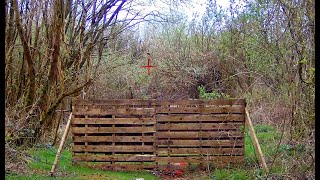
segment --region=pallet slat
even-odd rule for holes
[[[85,105],[89,106],[100,105],[127,105],[142,106],[157,105],[156,100],[152,100],[134,99],[116,99],[114,100],[73,100],[73,104],[78,106]]]
[[[238,146],[242,146],[244,143],[243,139],[240,139],[236,140],[158,140],[157,142],[159,147],[166,146],[174,147],[177,146],[188,146],[192,147],[203,146],[232,146],[230,147]]]
[[[158,124],[157,126],[157,130],[201,130],[230,130],[228,129],[236,130],[240,130],[240,127],[244,125],[241,123],[228,123],[230,124],[222,123],[205,124],[193,123],[179,123],[177,124]]]
[[[242,161],[244,160],[244,156],[204,156],[202,157],[156,157],[156,161],[158,162],[175,163],[187,162],[196,163],[212,162],[220,162],[224,163],[229,162],[237,162]]]
[[[105,170],[122,171],[137,171],[149,169],[153,169],[157,167],[156,166],[155,164],[96,164],[94,165],[88,165],[86,166],[92,167],[98,169]]]
[[[95,133],[93,134],[100,133],[151,133],[156,132],[156,127],[73,127],[72,129],[72,133],[78,134],[82,134],[87,133],[85,134]]]
[[[234,122],[232,121],[244,122],[244,116],[241,114],[220,114],[202,115],[190,115],[190,114],[185,116],[183,115],[169,115],[171,116],[165,115],[158,115],[157,113],[156,117],[158,122],[190,122],[217,122],[215,121],[222,122],[230,122],[228,121]]]
[[[115,155],[117,156],[109,155],[75,155],[73,158],[74,160],[82,162],[113,162],[111,161],[120,162],[151,162],[155,160],[155,156],[153,155]]]
[[[74,145],[73,144],[72,149],[74,152],[153,152],[155,151],[155,147],[151,146],[138,146],[140,145],[134,146],[127,146],[129,145],[123,146],[119,146],[97,145]]]
[[[154,136],[74,136],[73,138],[73,142],[154,142],[156,139],[156,137]]]
[[[73,114],[76,115],[97,115],[102,116],[115,114],[132,115],[148,115],[156,113],[154,108],[119,108],[115,109],[103,108],[92,108],[86,109],[88,108],[82,108],[78,107],[73,109]]]
[[[164,148],[158,147],[156,151],[156,153],[160,155],[169,154],[173,156],[176,155],[190,155],[194,154],[213,155],[223,155],[227,154],[238,155],[243,155],[243,149],[241,148],[200,148],[171,148],[171,146],[169,150],[169,148]]]
[[[192,138],[209,138],[213,139],[226,138],[241,138],[243,137],[243,133],[238,131],[213,131],[209,132],[158,132],[156,133],[158,138],[183,138],[187,139]]]
[[[156,120],[153,118],[73,118],[72,123],[73,124],[130,124],[143,125],[156,124]]]
[[[78,105],[139,105],[143,106],[160,105],[203,105],[201,104],[210,105],[242,105],[244,106],[246,102],[245,99],[225,99],[205,100],[193,99],[173,100],[157,100],[153,99],[149,100],[137,99],[117,99],[113,100],[73,100],[73,104]]]
[[[239,114],[243,114],[244,112],[244,107],[240,106],[242,107],[160,107],[156,109],[156,113],[181,113],[186,114],[190,113],[209,114],[230,114],[234,113]]]

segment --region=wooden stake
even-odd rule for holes
[[[259,158],[260,164],[264,170],[268,171],[268,166],[267,168],[266,162],[259,143],[255,133],[251,119],[249,115],[249,113],[246,107],[245,109],[246,117],[246,121],[245,121],[247,125],[250,132],[250,136],[251,135],[254,146],[258,154]]]
[[[58,163],[58,161],[61,155],[62,149],[64,145],[66,138],[67,137],[71,122],[72,115],[72,111],[69,116],[67,124],[63,135],[61,140],[60,145],[55,158],[52,168],[50,172],[50,175],[53,176],[55,170]]]

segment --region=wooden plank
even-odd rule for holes
[[[235,140],[157,140],[158,145],[159,147],[166,146],[170,145],[170,147],[180,146],[184,146],[184,147],[188,146],[192,147],[199,146],[237,146],[243,146],[244,144],[244,143],[243,139],[239,139]]]
[[[220,162],[224,163],[229,162],[239,162],[244,160],[244,156],[203,156],[201,157],[156,157],[156,162],[177,163],[185,162],[198,163],[204,163],[209,161],[210,162]]]
[[[149,100],[137,99],[116,99],[114,100],[74,100],[73,99],[72,104],[77,105],[142,105],[146,106],[155,105],[204,105],[202,104],[209,105],[245,105],[245,99],[225,99],[205,100],[193,99],[173,100],[157,100],[153,99]]]
[[[51,176],[54,174],[56,166],[57,166],[59,158],[60,158],[64,144],[70,128],[72,116],[72,112],[71,112],[68,119],[67,124],[65,128],[65,130],[62,137],[57,153],[52,167],[50,172]]]
[[[228,167],[226,168],[230,168],[230,166],[235,167],[236,167],[241,164],[243,164],[244,160],[239,162],[235,161],[230,162],[212,161],[207,162],[207,161],[200,163],[195,164],[195,163],[183,165],[178,165],[182,163],[163,164],[159,164],[157,167],[157,170],[164,170],[162,171],[171,170],[176,170],[193,171],[197,170],[195,171],[204,170],[202,171],[208,170],[208,167],[210,167],[210,169],[223,168]]]
[[[214,123],[210,124],[188,123],[180,123],[176,124],[157,124],[157,130],[201,130],[220,130],[225,129],[230,130],[228,129],[236,130],[240,130],[240,127],[244,124],[240,123]]]
[[[154,142],[156,139],[156,137],[152,136],[113,136],[115,137],[111,136],[74,136],[73,138],[73,142]]]
[[[147,115],[156,113],[154,108],[118,108],[114,109],[106,108],[83,108],[77,107],[79,108],[74,108],[73,111],[74,115],[97,115],[101,116],[114,114],[131,115]]]
[[[190,122],[188,121],[195,122],[217,122],[215,121],[222,122],[231,122],[235,121],[240,122],[242,121],[243,123],[245,120],[245,116],[241,114],[212,114],[210,115],[169,115],[171,116],[165,115],[156,115],[156,118],[158,122]]]
[[[156,165],[154,164],[96,164],[94,165],[88,165],[86,166],[92,167],[96,169],[106,170],[121,171],[139,171],[147,169],[152,169],[156,168]]]
[[[252,143],[253,141],[254,146],[259,157],[260,163],[261,166],[267,171],[268,171],[268,167],[267,167],[265,159],[261,149],[257,138],[255,133],[251,119],[249,115],[249,113],[247,109],[245,109],[246,119],[246,123],[248,127],[250,134],[252,138]]]
[[[208,100],[190,99],[184,99],[182,100],[158,100],[158,104],[163,105],[231,105],[242,105],[244,106],[246,102],[245,103],[245,99],[222,99]]]
[[[157,132],[157,137],[160,138],[187,138],[185,139],[192,138],[210,138],[214,139],[223,137],[224,138],[228,138],[226,137],[233,138],[239,138],[243,137],[243,133],[238,131],[213,131],[209,132]]]
[[[139,125],[148,124],[155,124],[156,122],[155,118],[73,118],[72,120],[72,124],[135,124]]]
[[[243,114],[244,112],[244,107],[242,106],[238,107],[170,107],[162,107],[156,108],[156,113],[181,113],[185,114],[190,113],[209,114],[227,114],[232,113]]]
[[[72,133],[76,134],[80,134],[87,133],[87,134],[94,133],[147,133],[156,132],[156,127],[150,126],[146,126],[148,127],[72,127]]]
[[[156,160],[154,155],[76,155],[72,157],[74,160],[82,162],[109,162],[113,161],[118,162],[144,162],[142,161],[148,162]]]
[[[134,105],[136,106],[141,105],[145,106],[156,105],[156,100],[152,100],[134,99],[117,99],[113,100],[74,100],[73,99],[72,104],[77,105],[88,105],[86,106],[95,105]]]
[[[207,155],[205,154],[214,155],[224,155],[228,154],[237,155],[243,155],[243,148],[200,148],[173,148],[167,149],[169,148],[163,148],[159,147],[156,151],[159,155],[167,154],[176,155],[196,154],[200,154]]]
[[[134,146],[127,146],[129,145],[122,146],[118,145],[113,146],[103,145],[73,145],[72,148],[73,151],[76,152],[115,152],[154,152],[155,150],[156,149],[152,146],[138,146],[140,145]]]

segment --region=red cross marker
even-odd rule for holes
[[[151,53],[147,52],[148,56],[148,65],[146,66],[140,66],[143,68],[148,68],[148,76],[150,73],[150,68],[154,68],[157,66],[151,66],[150,63],[150,54]]]

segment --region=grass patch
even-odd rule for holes
[[[99,170],[78,165],[72,165],[72,154],[68,147],[63,152],[56,171],[57,177],[52,178],[47,174],[51,169],[57,150],[56,148],[43,147],[41,148],[37,148],[29,151],[32,160],[28,164],[29,172],[31,173],[24,175],[10,174],[6,174],[6,179],[68,179],[73,180],[88,179],[92,180],[99,179],[110,179],[129,180],[139,178],[144,178],[145,180],[160,179],[150,174],[152,173],[146,171],[138,172],[129,172],[109,171]],[[247,129],[245,130],[245,149],[246,163],[244,167],[227,169],[219,169],[213,170],[211,174],[201,175],[200,179],[254,179],[258,179],[262,178],[262,171],[259,167],[258,160],[251,138]],[[257,125],[254,127],[262,150],[266,158],[267,162],[271,161],[276,152],[276,148],[282,134],[274,127],[267,125]],[[283,157],[293,154],[296,154],[290,146],[282,145],[279,150]],[[271,174],[281,174],[286,171],[282,165],[275,163],[271,170]],[[298,147],[297,151],[302,151],[303,147]]]
[[[281,137],[281,133],[275,128],[271,126],[267,125],[255,125],[254,128],[262,151],[265,157],[267,162],[271,160],[270,158],[276,154],[277,152],[276,148],[279,141]],[[248,129],[246,129],[245,134],[245,154],[246,162],[247,164],[258,163],[258,157],[251,138]]]
[[[50,149],[35,149],[28,151],[31,155],[33,160],[29,162],[28,167],[31,173],[26,175],[6,174],[6,179],[33,179],[31,180],[38,179],[57,179],[78,180],[82,180],[88,179],[92,180],[99,179],[108,179],[117,180],[115,179],[124,180],[130,180],[138,178],[141,178],[153,180],[158,178],[154,176],[149,172],[145,171],[137,172],[131,172],[121,171],[123,172],[115,171],[107,171],[101,170],[85,167],[78,165],[72,165],[72,156],[70,150],[64,150],[63,152],[56,171],[57,176],[55,178],[51,178],[48,174],[51,169],[57,150],[55,147]]]

